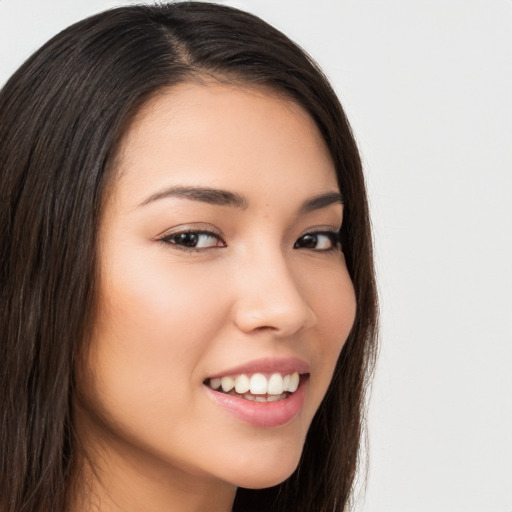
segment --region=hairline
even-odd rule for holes
[[[171,84],[160,86],[151,91],[132,107],[126,116],[118,133],[116,140],[112,146],[112,154],[106,163],[105,174],[107,178],[102,191],[101,209],[100,214],[104,211],[107,202],[112,195],[117,185],[127,171],[123,166],[124,151],[126,138],[138,121],[143,117],[153,108],[158,99],[175,93],[176,89],[190,85],[197,85],[203,87],[221,86],[244,92],[259,94],[276,99],[282,100],[299,108],[301,112],[308,117],[317,130],[320,138],[324,144],[328,154],[333,163],[336,179],[339,175],[334,162],[334,156],[331,148],[322,133],[321,127],[311,114],[305,104],[283,87],[266,81],[259,82],[256,78],[242,72],[218,71],[209,70],[199,66],[192,66],[184,73],[182,78]]]

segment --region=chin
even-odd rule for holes
[[[250,489],[261,489],[275,486],[281,483],[291,476],[296,469],[300,461],[301,451],[294,453],[291,451],[284,456],[274,457],[271,456],[262,461],[259,455],[256,460],[251,463],[251,461],[244,462],[243,467],[234,471],[231,481],[235,486]]]
[[[239,476],[234,483],[236,487],[241,487],[254,490],[267,488],[275,486],[283,482],[292,475],[296,468],[296,466],[288,470],[279,472],[274,471],[270,474],[256,474]]]

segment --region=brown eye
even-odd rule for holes
[[[184,248],[197,249],[205,249],[213,247],[221,247],[226,246],[219,236],[214,233],[206,231],[185,231],[187,232],[174,233],[161,238],[162,242],[179,246]]]
[[[308,233],[299,238],[294,244],[294,248],[299,249],[307,249],[319,251],[326,251],[338,248],[339,244],[339,234],[336,232],[314,232],[312,233]]]

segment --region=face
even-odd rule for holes
[[[101,458],[119,466],[129,460],[148,474],[167,471],[184,482],[206,480],[253,488],[275,485],[290,475],[297,465],[309,426],[329,385],[336,362],[355,317],[355,297],[338,239],[343,210],[331,157],[313,121],[299,105],[272,92],[217,84],[182,84],[154,97],[138,114],[121,144],[115,183],[107,199],[100,229],[100,283],[98,316],[84,371],[79,376],[80,401],[78,430],[85,446],[109,453]]]

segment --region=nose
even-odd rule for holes
[[[272,331],[275,336],[284,337],[291,336],[302,330],[313,326],[316,322],[316,317],[305,296],[305,290],[300,287],[299,276],[294,275],[279,251],[278,254],[263,254],[259,257],[254,257],[239,266],[236,275],[238,294],[234,308],[234,321],[237,327],[246,334],[265,330]]]

